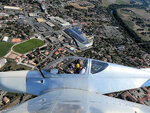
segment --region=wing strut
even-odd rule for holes
[[[39,70],[43,78],[45,78],[45,77],[42,71],[41,70],[40,68]]]

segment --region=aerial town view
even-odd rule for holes
[[[41,70],[48,67],[50,63],[60,58],[63,58],[68,56],[89,58],[111,63],[114,63],[139,69],[144,68],[150,68],[150,0],[0,0],[0,72],[27,70]],[[104,94],[107,96],[117,98],[128,101],[141,104],[146,106],[150,106],[150,87],[139,88]],[[11,107],[36,97],[36,95],[16,93],[13,93],[1,90],[0,93],[0,111]],[[71,70],[69,67],[62,65],[69,62],[71,67],[75,67],[76,62],[80,62],[82,66],[88,62],[87,60],[69,60],[61,62],[57,66],[59,69],[59,73],[79,74],[78,70]],[[80,68],[80,65],[76,66]]]

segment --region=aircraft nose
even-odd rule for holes
[[[0,72],[0,89],[12,92],[23,93],[27,92],[26,91],[26,77],[29,71],[10,71],[8,72]]]

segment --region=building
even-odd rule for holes
[[[75,40],[79,48],[79,49],[83,49],[81,50],[86,49],[92,46],[93,45],[93,41],[91,41],[87,40],[84,36],[83,38],[83,34],[82,31],[78,30],[81,28],[78,27],[74,27],[76,28],[69,28],[65,29],[65,33],[66,33]]]
[[[46,32],[41,34],[43,35],[41,36],[46,37],[50,37],[51,36],[51,32]]]
[[[7,62],[7,60],[5,59],[1,59],[0,62],[0,68],[2,68]]]
[[[46,0],[36,0],[40,3],[41,3]]]
[[[13,10],[22,10],[22,8],[13,6],[4,6],[4,9],[8,10],[6,9]]]
[[[28,15],[31,17],[36,17],[37,15],[37,13],[29,13]]]
[[[19,19],[20,19],[24,18],[24,15],[19,15]]]
[[[10,99],[6,97],[4,97],[3,100],[5,103],[6,104],[10,102]]]
[[[8,41],[8,37],[6,36],[5,35],[2,41],[3,42],[7,42]]]
[[[47,39],[51,42],[51,43],[56,44],[58,43],[58,39],[57,41],[56,37],[51,37]]]
[[[46,21],[42,18],[37,18],[37,20],[39,23],[44,22]]]
[[[5,13],[0,13],[0,17],[8,17],[9,15]]]
[[[47,21],[46,24],[51,27],[52,27],[56,26],[51,22]]]
[[[66,27],[72,25],[70,23],[66,21],[59,17],[50,17],[50,20],[53,22],[57,24],[61,27]]]
[[[12,41],[14,43],[20,43],[21,41],[21,39],[19,38],[13,38]]]
[[[123,45],[121,45],[117,47],[118,50],[123,51],[125,50],[125,46]]]

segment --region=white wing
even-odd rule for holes
[[[28,101],[22,104],[8,110],[2,111],[2,113],[46,113],[149,113],[150,111],[150,107],[122,100],[109,97],[99,94],[97,94],[90,92],[82,90],[68,89],[60,89],[62,90],[57,90],[49,92],[38,97]]]

